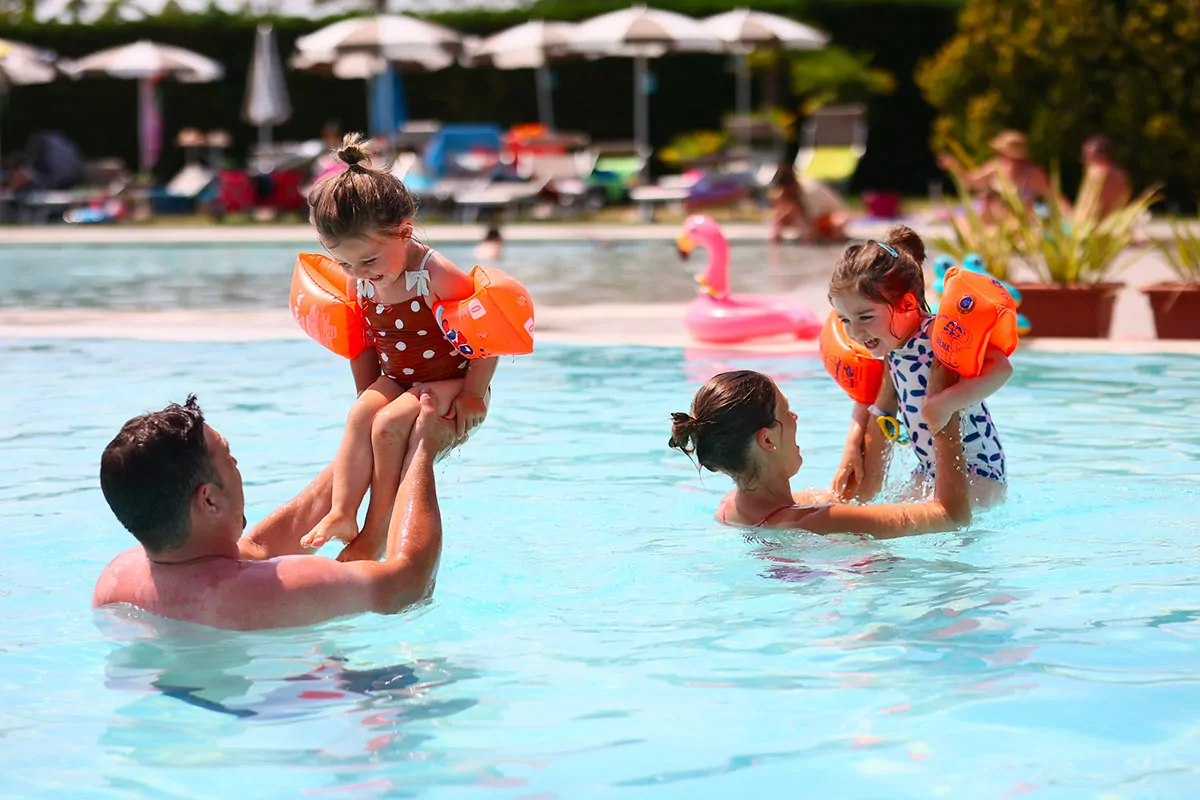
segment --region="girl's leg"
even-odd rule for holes
[[[358,536],[357,512],[371,480],[373,460],[371,434],[374,421],[378,413],[401,395],[401,386],[383,375],[360,395],[351,408],[344,435],[333,465],[332,505],[329,513],[300,541],[304,547],[319,547],[335,538],[350,542]]]
[[[420,394],[426,392],[433,393],[438,413],[444,415],[449,413],[453,399],[461,392],[463,381],[458,379],[416,385],[379,412],[375,417],[371,438],[374,455],[374,469],[371,481],[371,495],[361,534],[339,554],[339,561],[377,560],[382,556],[396,495],[403,476],[403,467],[407,461],[408,439],[420,411]]]
[[[972,505],[975,510],[985,510],[999,505],[1005,501],[1007,492],[1006,484],[989,478],[971,474],[968,478]]]

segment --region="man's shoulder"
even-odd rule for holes
[[[131,601],[128,596],[147,579],[149,562],[144,549],[138,545],[119,554],[111,560],[98,577],[93,593],[93,607],[97,607]]]

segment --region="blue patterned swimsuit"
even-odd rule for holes
[[[928,333],[935,317],[927,317],[912,338],[900,347],[890,352],[887,358],[888,373],[897,392],[899,415],[910,435],[913,449],[919,460],[921,473],[933,480],[935,471],[932,435],[922,418],[922,414],[930,368],[935,358]],[[971,474],[1006,483],[1005,457],[999,438],[985,403],[980,403],[965,409],[961,416],[961,435],[963,451]]]

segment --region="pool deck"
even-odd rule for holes
[[[165,311],[41,310],[0,309],[0,339],[134,339],[164,341],[227,341],[299,339],[304,337],[285,308],[274,310],[169,310]],[[538,341],[589,344],[672,347],[714,353],[815,354],[817,343],[782,337],[730,345],[700,345],[690,338],[681,321],[686,304],[620,304],[538,307]],[[0,243],[39,245],[85,244],[90,245],[295,243],[299,248],[316,244],[310,226],[255,225],[178,228],[152,227],[75,227],[57,226],[0,228]],[[1154,250],[1130,250],[1131,263],[1118,277],[1128,285],[1119,297],[1109,340],[1027,339],[1022,349],[1062,352],[1169,353],[1200,354],[1200,341],[1162,341],[1155,339],[1151,311],[1137,287],[1172,278],[1167,265]],[[563,241],[591,239],[615,241],[672,240],[678,233],[678,224],[552,224],[513,224],[504,229],[508,241]],[[434,242],[478,242],[483,235],[482,225],[427,225],[419,233]],[[799,285],[788,297],[823,314],[828,305],[823,282]],[[723,224],[728,239],[740,241],[763,241],[769,232],[764,224]],[[881,238],[892,222],[861,222],[852,224],[848,232],[854,238]],[[920,224],[918,230],[925,236],[948,235],[945,225]],[[1153,223],[1147,233],[1153,238],[1170,236],[1166,223]]]

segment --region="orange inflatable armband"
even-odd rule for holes
[[[839,386],[856,402],[872,405],[877,399],[884,376],[885,366],[883,361],[873,358],[867,350],[848,336],[836,312],[831,312],[820,334],[819,347],[822,360],[827,371]]]
[[[371,347],[364,316],[358,305],[352,282],[337,263],[323,255],[302,253],[297,258],[292,279],[290,305],[294,317],[302,329],[313,339],[334,353],[351,360]]]
[[[475,290],[471,296],[461,301],[435,303],[433,311],[444,335],[466,358],[484,358],[507,355],[523,355],[533,352],[534,308],[529,293],[522,284],[510,275],[498,269],[476,265],[470,274]]]
[[[937,317],[930,332],[935,357],[966,379],[980,375],[989,345],[997,347],[1006,355],[1012,355],[1018,344],[1018,321],[1014,299],[1001,283],[988,275],[953,267],[946,272],[943,293]]]

